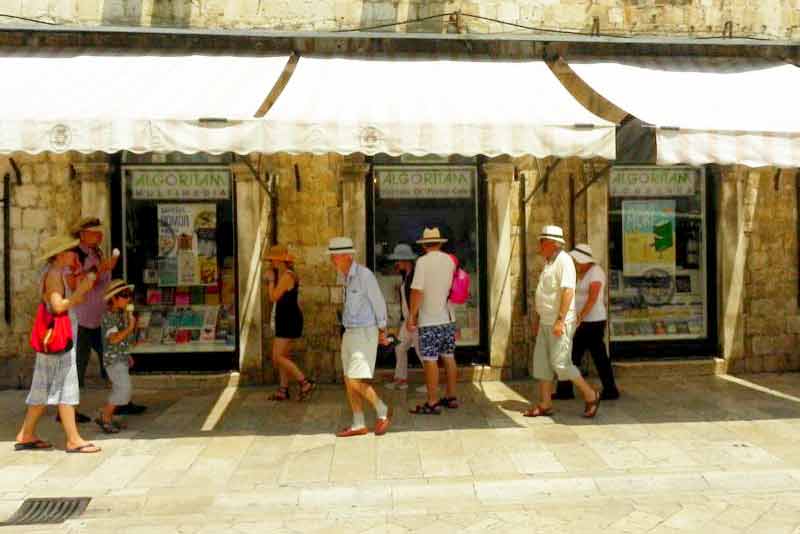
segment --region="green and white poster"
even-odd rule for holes
[[[676,200],[655,199],[651,200],[622,201],[624,277],[674,276],[676,265],[675,233],[676,225]]]
[[[218,278],[218,269],[216,239],[216,204],[169,204],[159,203],[158,208],[159,257],[158,266],[159,287],[188,286],[205,286],[216,285]]]

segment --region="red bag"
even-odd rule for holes
[[[49,354],[59,354],[71,350],[73,346],[72,331],[71,321],[67,311],[59,314],[52,314],[44,303],[39,302],[30,337],[30,345],[32,349],[38,353]]]

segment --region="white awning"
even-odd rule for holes
[[[378,60],[302,57],[285,89],[266,116],[267,132],[264,138],[277,143],[269,147],[269,152],[316,153],[414,154],[511,155],[601,157],[613,160],[615,154],[615,125],[590,113],[566,91],[543,61],[507,62],[391,59]]]
[[[79,54],[0,55],[0,72],[11,73],[0,86],[0,153],[23,152],[163,151],[223,153],[229,151],[242,154],[255,152],[428,154],[569,156],[615,158],[614,124],[592,114],[571,97],[543,61],[507,62],[331,59],[301,58],[290,80],[264,118],[254,117],[282,74],[289,57],[271,57]]]
[[[261,121],[252,119],[283,70],[289,57],[261,57],[194,55],[118,55],[102,54],[68,55],[56,53],[34,55],[16,54],[0,55],[0,72],[5,73],[0,89],[0,153],[22,151],[31,153],[77,151],[82,152],[130,150],[136,152],[154,151],[209,152],[240,151],[249,148],[244,144],[263,143]],[[232,121],[226,125],[211,119],[222,118]]]
[[[626,58],[611,61],[585,60],[569,60],[568,65],[595,91],[620,108],[656,128],[658,164],[687,163],[697,165],[709,163],[732,164],[736,163],[754,167],[768,166],[787,167],[800,167],[800,109],[797,105],[797,96],[800,85],[800,69],[789,64],[748,59],[671,58],[654,59]]]

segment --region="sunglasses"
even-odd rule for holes
[[[132,292],[129,290],[123,290],[115,295],[121,298],[131,298],[132,296]]]

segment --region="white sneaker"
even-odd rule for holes
[[[399,381],[395,381],[386,383],[385,386],[387,389],[394,390],[405,390],[409,387],[407,381]]]

